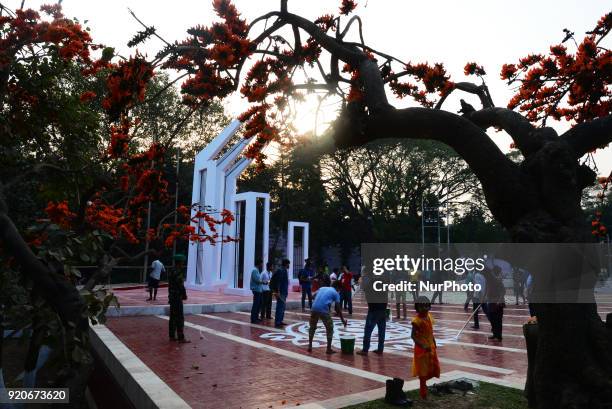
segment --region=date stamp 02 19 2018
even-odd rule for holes
[[[68,388],[7,388],[0,391],[0,404],[7,403],[69,403],[69,392]]]

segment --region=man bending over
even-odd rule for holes
[[[335,281],[331,287],[322,287],[317,291],[311,311],[311,315],[309,325],[309,341],[308,352],[312,352],[312,343],[316,330],[319,319],[323,322],[326,330],[327,340],[327,348],[326,353],[331,354],[335,353],[331,346],[333,337],[334,326],[330,313],[331,302],[335,303],[335,309],[344,326],[346,326],[347,322],[342,313],[342,309],[340,303],[341,282]]]

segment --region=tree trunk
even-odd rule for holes
[[[529,362],[528,379],[526,387],[527,394],[530,398],[530,406],[539,409],[582,408],[596,409],[609,408],[612,401],[612,331],[608,330],[597,314],[595,304],[540,304],[535,308],[538,319],[536,354]]]
[[[526,333],[528,349],[528,377],[525,391],[531,407],[539,409],[600,409],[612,407],[612,333],[597,313],[597,306],[593,297],[590,302],[560,303],[545,303],[535,304],[535,314],[537,318],[537,330],[529,329]],[[580,208],[581,167],[567,155],[564,147],[547,145],[527,161],[522,170],[529,181],[535,194],[532,200],[540,203],[539,209],[534,209],[509,229],[515,242],[554,243],[584,243],[593,242],[587,223],[587,218]],[[576,267],[575,260],[581,263],[590,256],[583,253],[578,257],[558,253],[553,258],[548,254],[537,254],[553,270],[554,276],[547,278],[546,285],[578,294],[578,289],[567,285],[566,279],[580,277],[586,281],[590,289],[595,285],[594,276]],[[534,291],[538,291],[538,271],[533,271],[536,282]]]

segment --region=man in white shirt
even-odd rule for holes
[[[261,273],[262,289],[262,298],[261,311],[260,315],[262,320],[267,319],[271,319],[272,295],[269,284],[271,277],[271,272],[273,268],[273,263],[267,262],[265,270]]]
[[[339,269],[338,268],[334,268],[331,275],[330,274],[330,279],[332,284],[336,281],[338,280],[338,273]]]
[[[478,329],[479,327],[479,319],[478,314],[480,313],[476,310],[485,302],[486,286],[486,280],[484,275],[479,271],[475,271],[473,281],[474,285],[480,285],[481,288],[480,291],[475,291],[472,297],[474,314],[474,324],[471,328]]]
[[[149,297],[146,301],[156,300],[157,293],[162,272],[165,272],[165,267],[161,261],[157,258],[151,263],[151,271],[148,277],[148,283]]]

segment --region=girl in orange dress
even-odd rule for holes
[[[427,388],[426,381],[434,377],[440,378],[440,368],[436,350],[436,344],[433,332],[434,319],[429,312],[431,308],[431,303],[427,297],[419,296],[415,304],[415,308],[417,312],[417,316],[412,319],[412,331],[411,336],[414,343],[414,353],[412,369],[412,376],[419,376],[420,384],[420,395],[422,399],[426,399],[427,395]]]

